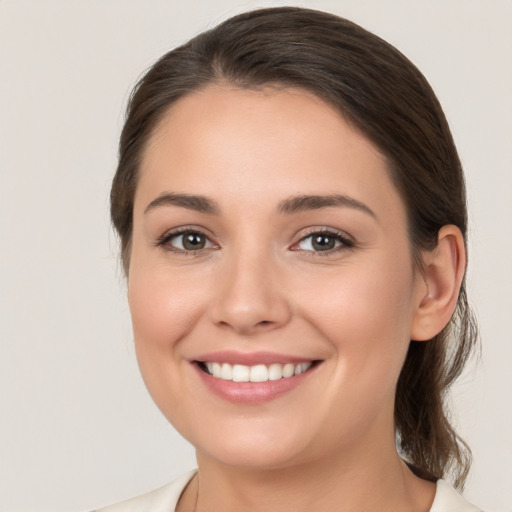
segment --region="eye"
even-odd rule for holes
[[[162,246],[176,252],[197,252],[209,248],[215,247],[209,238],[204,234],[198,231],[192,230],[183,230],[185,231],[174,232],[166,234],[157,242],[157,245]]]
[[[329,252],[354,246],[354,242],[347,237],[335,232],[327,231],[316,231],[302,238],[291,250],[296,250],[316,252]]]

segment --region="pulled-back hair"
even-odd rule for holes
[[[251,89],[269,86],[303,89],[324,100],[376,145],[386,157],[390,175],[406,206],[411,250],[417,266],[421,268],[421,251],[436,247],[439,229],[446,224],[456,224],[466,240],[467,218],[464,176],[449,127],[437,98],[425,78],[411,62],[387,42],[349,21],[327,13],[302,8],[282,7],[252,11],[233,17],[166,54],[155,63],[138,82],[131,96],[120,141],[118,167],[111,189],[111,217],[121,240],[122,257],[125,273],[129,272],[134,198],[143,151],[156,126],[172,104],[184,96],[213,83],[228,83],[237,87]],[[452,319],[438,335],[426,342],[411,341],[405,362],[398,381],[395,402],[395,430],[399,453],[419,476],[432,480],[450,476],[457,487],[462,488],[471,462],[471,452],[452,427],[445,404],[447,390],[461,372],[477,340],[476,327],[467,303],[464,281]]]

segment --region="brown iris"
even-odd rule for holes
[[[335,248],[336,241],[334,237],[328,235],[322,234],[317,234],[312,237],[312,247],[317,251],[326,251]]]
[[[199,250],[204,248],[206,244],[206,237],[199,233],[183,233],[183,239],[182,243],[185,250]]]

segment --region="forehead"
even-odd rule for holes
[[[162,192],[190,192],[209,196],[215,194],[221,201],[244,195],[249,202],[274,199],[279,202],[283,195],[343,193],[366,201],[381,202],[384,190],[391,201],[401,201],[389,177],[386,159],[372,143],[349,123],[341,114],[320,99],[302,90],[269,88],[261,90],[238,89],[228,86],[210,86],[181,98],[168,110],[150,138],[143,156],[137,196],[150,200]]]

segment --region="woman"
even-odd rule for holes
[[[165,416],[196,448],[198,470],[153,493],[101,510],[108,511],[372,511],[476,511],[442,478],[449,478],[461,490],[469,468],[470,451],[447,420],[443,399],[447,389],[460,373],[477,337],[466,299],[464,283],[467,222],[463,173],[449,129],[436,97],[420,72],[392,46],[352,23],[329,14],[297,8],[275,8],[250,12],[233,18],[163,56],[136,85],[121,138],[119,164],[111,192],[111,217],[120,237],[139,367],[150,393]]]

